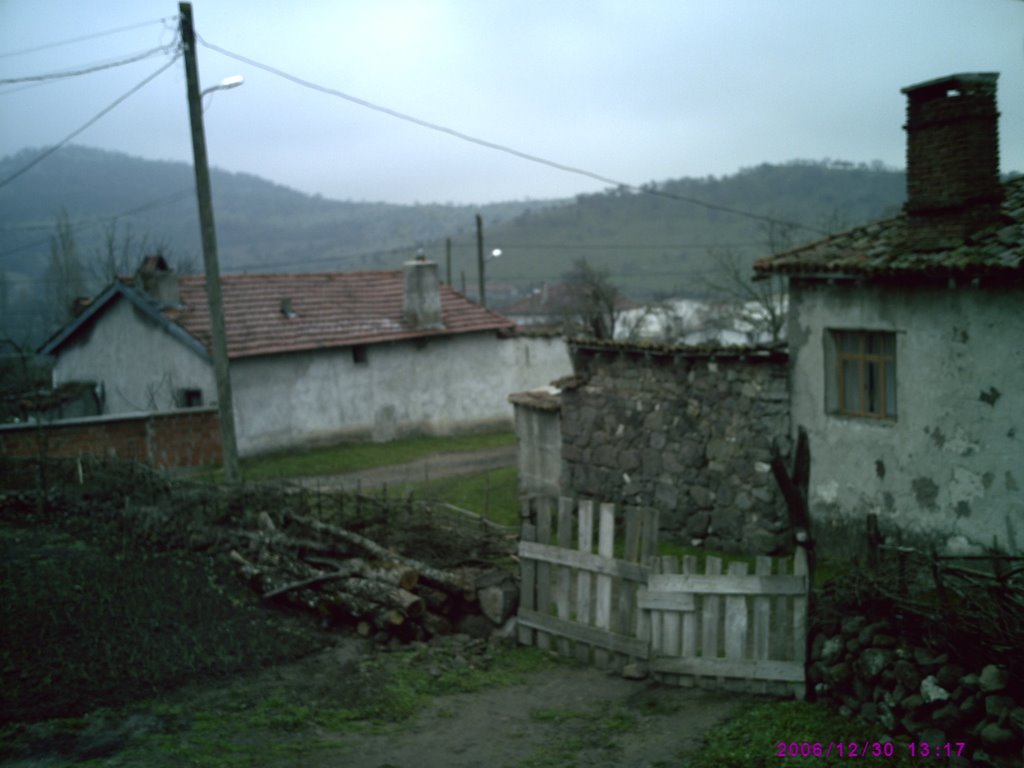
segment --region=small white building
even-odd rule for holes
[[[221,278],[229,362],[239,451],[245,455],[342,439],[388,440],[404,434],[439,434],[511,426],[513,414],[508,394],[537,386],[572,372],[564,338],[521,335],[512,321],[472,302],[439,281],[435,263],[419,260],[406,263],[403,270],[347,273],[230,275]],[[76,319],[56,333],[39,351],[54,356],[53,384],[93,380],[101,391],[103,414],[158,411],[217,403],[211,353],[205,277],[176,277],[161,257],[148,257],[134,280],[116,281],[96,297]]]
[[[791,421],[794,432],[802,426],[808,431],[811,460],[808,506],[817,532],[861,533],[866,515],[876,513],[883,530],[959,552],[985,545],[1020,555],[1024,547],[1024,178],[1000,182],[995,74],[973,73],[952,76],[908,87],[908,198],[902,216],[861,227],[755,264],[758,272],[788,276]]]

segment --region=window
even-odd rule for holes
[[[891,332],[832,330],[829,335],[830,345],[826,374],[829,410],[834,413],[850,416],[891,420],[896,418],[896,353],[895,334]]]
[[[353,364],[366,364],[368,361],[368,351],[366,345],[354,345],[351,348],[352,358]]]
[[[202,390],[194,388],[183,388],[178,390],[177,403],[178,407],[183,408],[192,408],[201,407],[203,403]]]

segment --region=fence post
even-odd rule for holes
[[[532,610],[536,607],[535,585],[536,569],[535,561],[528,558],[520,558],[521,579],[520,592],[520,604],[522,608]],[[531,519],[531,498],[525,495],[521,499],[521,509],[520,542],[531,542],[535,540],[535,527]],[[535,635],[533,628],[518,624],[518,639],[520,644],[533,646]]]

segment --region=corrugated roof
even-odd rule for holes
[[[856,228],[791,251],[756,261],[753,268],[760,273],[847,275],[882,278],[919,277],[1024,277],[1024,177],[1019,177],[1004,185],[1003,221],[977,232],[958,246],[940,251],[919,251],[908,248],[905,236],[907,217],[903,215]]]
[[[403,319],[404,276],[402,270],[348,273],[227,275],[221,278],[228,356],[232,359],[270,354],[474,332],[512,330],[515,325],[511,320],[470,301],[445,284],[440,286],[443,328],[424,330],[409,326]],[[204,276],[180,278],[179,288],[182,307],[164,309],[163,313],[210,349],[209,315]],[[288,316],[281,308],[286,300],[290,303]]]

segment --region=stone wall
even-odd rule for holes
[[[1016,760],[1024,759],[1024,708],[1019,697],[1015,698],[1006,668],[979,658],[970,666],[955,659],[945,650],[938,650],[908,640],[890,621],[879,616],[851,615],[839,621],[821,623],[811,642],[808,682],[816,699],[833,707],[846,718],[855,717],[867,723],[881,725],[890,738],[915,742],[922,763],[937,759],[943,765],[967,766],[1020,765]],[[944,750],[949,743],[952,755],[962,758],[949,760]],[[922,752],[927,743],[929,755]]]
[[[788,544],[786,508],[770,471],[771,443],[776,439],[785,456],[789,453],[789,402],[787,386],[787,357],[781,350],[660,348],[587,341],[573,344],[575,380],[562,391],[562,492],[612,502],[652,506],[660,510],[663,535],[681,543],[760,554],[777,552]]]

